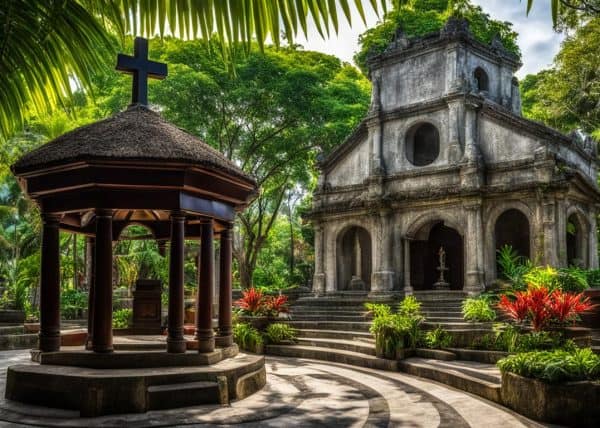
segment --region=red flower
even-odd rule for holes
[[[516,300],[512,301],[506,295],[502,295],[500,300],[497,306],[502,310],[512,319],[518,322],[523,322],[527,317],[529,313],[528,306],[528,301],[526,297],[525,298],[525,293],[517,292],[515,296],[516,296]]]
[[[551,301],[548,289],[544,287],[529,289],[526,294],[528,302],[527,302],[533,329],[537,331],[543,330],[552,317],[552,312],[550,308]]]
[[[269,296],[266,298],[264,303],[266,311],[270,312],[273,315],[278,315],[279,313],[283,313],[288,312],[289,308],[288,307],[288,297],[284,295],[279,295],[277,296]]]
[[[263,302],[264,298],[262,292],[253,287],[247,290],[242,291],[242,298],[238,299],[235,303],[235,305],[243,310],[252,314],[256,314],[262,310]]]
[[[561,323],[573,322],[577,319],[577,315],[592,308],[588,298],[584,298],[582,293],[576,294],[563,292],[559,290],[555,290],[551,296],[550,310],[554,318]]]

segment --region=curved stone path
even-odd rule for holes
[[[78,412],[67,411],[20,404],[0,399],[0,421],[0,426],[117,427],[135,427],[240,425],[246,427],[456,427],[535,427],[542,426],[492,403],[443,385],[400,373],[386,372],[312,360],[267,357],[268,385],[253,396],[225,407],[217,406],[202,406],[141,414],[109,416],[93,419],[78,418]],[[0,353],[0,392],[3,398],[6,375],[5,369],[8,365],[28,362],[28,351],[7,351]]]

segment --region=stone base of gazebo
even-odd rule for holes
[[[219,348],[209,355],[191,351],[181,354],[169,354],[163,351],[120,351],[108,355],[78,350],[33,354],[42,364],[32,365],[14,365],[7,369],[6,399],[31,404],[66,409],[79,410],[82,417],[127,413],[141,413],[151,410],[157,410],[205,404],[227,404],[232,400],[242,399],[261,389],[266,383],[264,356],[240,354],[236,345],[225,348]]]

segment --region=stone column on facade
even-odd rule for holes
[[[600,206],[596,205],[592,205],[591,210],[589,221],[590,226],[589,239],[589,247],[588,254],[589,262],[588,269],[599,269],[598,252],[597,225],[597,218]]]
[[[378,116],[374,116],[367,124],[370,144],[370,160],[371,158],[368,184],[369,188],[368,193],[371,198],[378,198],[384,193],[384,183],[383,178],[385,175],[385,164],[383,158],[383,126],[382,122]]]
[[[556,223],[556,202],[552,199],[544,199],[542,202],[542,223],[543,245],[543,263],[552,266],[558,266],[557,248],[559,237],[557,236]]]
[[[453,164],[459,161],[462,157],[459,132],[459,115],[460,101],[448,102],[448,161]]]
[[[481,201],[474,201],[463,204],[467,215],[467,226],[464,241],[466,268],[466,275],[464,287],[464,291],[470,294],[475,294],[485,290],[483,265],[484,259],[482,212],[482,208]]]
[[[391,211],[387,210],[382,210],[379,214],[379,246],[378,269],[373,275],[373,280],[371,286],[371,293],[387,293],[393,291],[394,277],[394,273],[392,268],[393,262],[393,232]]]
[[[557,259],[560,267],[567,267],[568,262],[567,259],[567,246],[566,242],[567,232],[567,209],[566,198],[564,194],[560,194],[557,199],[556,210],[556,219],[557,241],[556,245],[557,249]]]
[[[335,293],[337,288],[337,276],[336,243],[335,234],[331,226],[323,228],[323,246],[324,250],[323,259],[325,263],[324,267],[323,267],[325,275],[325,287],[326,293]]]
[[[458,45],[450,45],[446,50],[446,58],[445,81],[445,90],[446,94],[450,94],[459,90],[460,90],[460,86],[458,72]]]
[[[315,267],[313,279],[313,293],[318,296],[325,294],[326,290],[326,276],[324,270],[324,264],[323,237],[324,236],[322,223],[314,223],[314,247]]]
[[[413,294],[413,288],[411,282],[411,274],[410,245],[411,239],[408,237],[403,237],[404,269],[404,291],[405,295],[409,295]]]
[[[59,239],[59,229],[60,217],[56,215],[43,213],[42,218],[43,223],[41,244],[40,301],[40,318],[39,349],[43,352],[50,352],[59,351],[61,342],[60,331],[60,262]]]
[[[466,103],[465,120],[465,149],[463,157],[464,166],[461,169],[461,183],[464,188],[475,189],[481,187],[483,181],[482,172],[480,167],[481,157],[477,143],[477,111],[478,105],[474,103]]]

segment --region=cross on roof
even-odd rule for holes
[[[162,63],[148,60],[148,40],[140,37],[136,37],[134,43],[134,57],[119,53],[118,56],[116,69],[123,72],[133,75],[132,94],[132,104],[148,105],[147,94],[147,78],[164,79],[167,75],[167,65]]]

